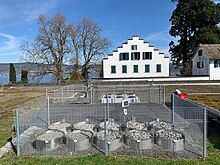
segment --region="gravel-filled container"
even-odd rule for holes
[[[108,151],[114,151],[118,149],[122,144],[121,140],[122,136],[120,135],[118,131],[111,131],[109,130],[107,134],[107,141],[108,147]],[[104,130],[97,133],[95,138],[94,139],[94,143],[100,150],[104,151],[105,149],[105,133],[104,131]]]
[[[129,121],[126,123],[126,125],[127,131],[132,130],[141,130],[146,128],[146,125],[144,123],[133,120]]]
[[[51,124],[48,128],[52,130],[57,130],[61,131],[65,133],[66,136],[67,132],[71,132],[72,130],[73,129],[71,124],[70,123],[66,123],[65,120],[60,121],[62,122],[56,122]]]
[[[137,149],[151,149],[153,146],[153,138],[152,134],[146,131],[136,130],[130,130],[127,134],[126,140],[126,144],[132,148]]]
[[[119,131],[120,125],[114,121],[115,120],[110,118],[109,121],[106,122],[106,126],[108,130]],[[102,128],[100,129],[104,129],[105,125],[104,122],[101,122],[99,126]]]
[[[64,133],[60,131],[54,130],[49,130],[45,132],[37,137],[35,142],[36,148],[37,150],[42,151],[50,151],[57,148],[63,144],[64,144]]]
[[[94,129],[95,124],[93,124],[89,123],[89,121],[87,118],[86,121],[79,122],[73,125],[74,129],[79,130],[85,130],[93,132],[93,127]]]
[[[66,138],[66,145],[68,149],[75,152],[80,151],[86,150],[87,149],[91,147],[91,145],[92,133],[88,131],[75,130],[75,131],[67,133]]]
[[[160,146],[167,150],[172,151],[179,151],[184,150],[184,141],[185,143],[184,136],[180,133],[175,131],[162,129],[162,130],[157,131],[156,134],[156,143]]]
[[[163,122],[165,121],[160,121],[160,120],[158,117],[156,120],[149,123],[148,128],[152,133],[155,133],[159,130],[163,129],[172,130],[173,129],[173,125],[171,123]]]

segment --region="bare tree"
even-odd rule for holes
[[[24,55],[23,60],[29,62],[35,63],[40,65],[37,71],[37,76],[43,76],[49,74],[53,74],[55,78],[57,83],[62,82],[63,79],[64,69],[63,65],[68,63],[73,64],[72,73],[81,74],[84,78],[88,79],[88,71],[92,63],[99,62],[102,57],[107,50],[108,46],[110,45],[110,41],[103,37],[102,36],[102,30],[97,23],[88,18],[82,19],[79,23],[72,25],[68,24],[65,17],[60,14],[56,14],[52,19],[48,19],[41,15],[39,17],[39,22],[40,26],[39,31],[35,40],[33,44],[27,42],[22,44],[21,48]]]
[[[82,66],[81,75],[87,79],[88,77],[88,70],[90,69],[90,65],[94,62],[100,60],[106,51],[110,44],[110,41],[102,36],[102,30],[100,26],[95,22],[88,18],[83,18],[77,25],[72,28],[73,30],[71,34],[71,38],[73,49],[75,54],[76,66],[79,67],[79,59],[80,61]]]
[[[66,19],[65,17],[60,14],[56,14],[52,19],[47,19],[45,16],[41,15],[39,17],[39,22],[40,26],[39,31],[34,43],[33,44],[27,43],[23,43],[21,47],[22,50],[25,56],[24,56],[23,60],[30,62],[33,62],[41,65],[39,70],[38,71],[38,75],[42,76],[48,74],[53,74],[55,77],[57,83],[62,82],[63,78],[63,65],[67,59],[68,56],[67,56],[70,51],[70,47],[69,46],[68,41],[72,27],[71,25],[67,24]]]

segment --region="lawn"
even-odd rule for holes
[[[209,107],[212,107],[218,110],[220,110],[220,95],[191,95],[190,98],[191,99],[201,104],[203,104]]]
[[[209,155],[207,159],[188,159],[174,160],[166,158],[141,158],[135,157],[113,156],[106,157],[100,154],[92,156],[76,157],[42,157],[38,156],[34,157],[19,157],[18,159],[14,153],[9,153],[4,157],[0,159],[0,164],[4,165],[19,164],[36,165],[34,164],[47,165],[52,165],[56,164],[60,165],[75,164],[85,164],[96,165],[100,164],[102,165],[107,164],[111,165],[116,164],[129,164],[134,165],[138,164],[169,165],[187,165],[191,164],[198,165],[220,165],[220,134],[217,126],[214,122],[214,126],[209,124],[209,129],[208,153]],[[23,107],[27,106],[29,110],[36,108],[36,104],[38,105],[42,103],[45,95],[45,87],[27,87],[25,88],[15,88],[9,89],[4,93],[0,93],[0,146],[4,145],[9,137],[13,134],[13,128],[12,126],[14,122],[13,116],[13,112],[14,108],[19,107]],[[216,108],[219,109],[220,105],[219,101],[220,99],[220,95],[193,95],[189,97],[194,100]],[[192,92],[198,93],[201,91],[201,87],[196,86],[193,91],[193,87],[189,87],[187,92],[194,93]],[[208,86],[204,88],[206,92],[214,88],[219,90],[220,88],[215,86],[213,87]],[[176,87],[171,86],[166,88],[171,93]],[[185,91],[187,90],[187,86],[181,87],[180,88]]]
[[[10,120],[0,120],[0,147],[4,146],[6,143],[8,138],[12,136],[13,134],[13,126],[12,126],[14,123],[14,121],[9,119]]]
[[[25,157],[21,157],[17,158],[16,155],[11,153],[2,158],[0,164],[5,165],[19,164],[30,165],[40,164],[41,165],[56,165],[54,164],[61,165],[81,165],[81,164],[85,165],[89,164],[90,165],[102,165],[106,164],[111,165],[128,165],[126,164],[135,165],[147,164],[154,165],[192,165],[190,164],[197,165],[219,165],[220,163],[220,154],[219,150],[214,152],[210,152],[208,158],[204,160],[202,159],[184,159],[176,160],[161,158],[142,158],[132,157],[116,156],[112,156],[106,157],[100,154],[92,156],[76,157]]]

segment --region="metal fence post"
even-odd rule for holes
[[[172,97],[172,123],[174,127],[174,121],[175,107],[175,102],[174,104],[175,100],[175,96],[173,92]]]
[[[64,99],[63,88],[62,86],[62,89],[61,93],[62,101]]]
[[[69,86],[67,86],[68,94],[68,99],[70,96],[70,90]]]
[[[151,102],[151,85],[149,85],[149,102]]]
[[[205,106],[204,109],[204,113],[203,118],[204,116],[203,121],[204,126],[203,135],[203,158],[206,158],[207,156],[207,146],[206,142],[207,138],[207,110]]]
[[[48,128],[50,125],[50,98],[48,94],[47,99],[47,116]]]
[[[164,106],[166,102],[165,99],[166,101],[165,95],[166,97],[165,93],[166,95],[166,90],[165,92],[166,89],[164,84],[163,89],[163,102]]]
[[[161,85],[159,85],[159,103],[161,103]]]
[[[108,94],[106,94],[107,102],[106,101],[107,114],[107,121],[109,121],[109,105]]]
[[[105,140],[104,149],[105,147],[104,152],[107,157],[108,155],[108,137],[107,122],[107,111],[106,113],[107,110],[105,106],[104,108],[104,132]]]
[[[48,91],[47,86],[45,92],[46,93],[46,97],[47,99]]]
[[[90,86],[90,102],[92,105],[93,101],[93,88],[94,87]]]
[[[17,156],[20,156],[20,137],[19,122],[19,111],[20,110],[16,109],[16,136],[17,150]]]
[[[123,84],[123,99],[125,99],[125,86]]]

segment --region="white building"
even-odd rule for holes
[[[116,50],[106,58],[103,59],[103,78],[136,78],[159,77],[168,77],[169,75],[169,58],[165,57],[164,53],[160,53],[158,49],[156,49],[152,46],[150,46],[148,42],[146,42],[142,39],[141,39],[137,36],[133,36],[132,39],[128,39],[127,42],[123,43],[123,45]]]
[[[200,44],[199,48],[198,49],[192,59],[192,75],[195,76],[209,76],[210,80],[219,80],[220,78],[220,44]]]

